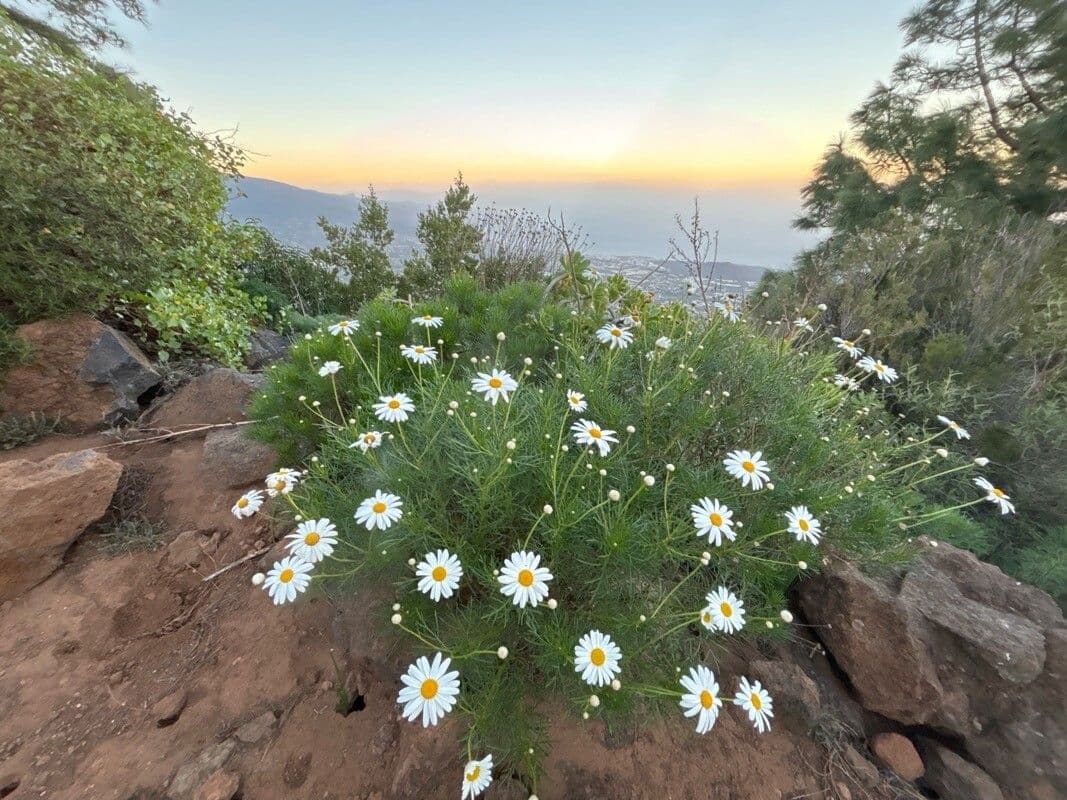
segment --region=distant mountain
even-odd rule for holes
[[[760,266],[742,264],[726,261],[718,261],[713,265],[705,264],[705,276],[714,284],[720,281],[727,283],[754,284],[760,280],[768,268]],[[666,270],[684,279],[690,277],[688,268],[683,262],[673,261],[668,261],[665,266]]]
[[[257,220],[280,241],[307,249],[324,244],[324,239],[316,222],[321,215],[334,223],[352,224],[358,214],[359,196],[354,194],[337,194],[305,189],[277,181],[243,176],[232,189],[227,211],[238,220]],[[389,211],[389,220],[399,243],[413,241],[418,212],[424,209],[421,204],[409,201],[385,201]]]

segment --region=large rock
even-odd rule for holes
[[[77,314],[60,320],[45,320],[18,327],[17,335],[31,346],[33,355],[28,363],[13,367],[7,374],[0,395],[0,409],[20,414],[39,413],[52,418],[60,418],[72,432],[83,432],[105,428],[125,419],[134,419],[140,412],[139,398],[161,382],[160,376],[137,346],[121,333],[84,314]]]
[[[149,412],[145,417],[145,422],[152,427],[171,430],[199,425],[241,421],[245,419],[245,410],[254,391],[263,385],[263,376],[245,374],[229,368],[216,368],[191,380]]]
[[[248,368],[254,371],[259,371],[272,364],[288,356],[290,344],[288,339],[272,330],[260,328],[253,331],[250,337],[248,350],[245,356],[245,363]]]
[[[901,734],[893,732],[882,732],[873,736],[870,742],[871,751],[880,762],[890,770],[905,780],[912,781],[916,780],[924,774],[924,764],[919,754],[911,741]]]
[[[923,782],[936,791],[940,800],[1003,800],[1003,794],[998,786],[986,772],[937,742],[927,739],[920,739],[919,744],[926,769]]]
[[[0,601],[12,598],[42,581],[58,568],[68,547],[87,527],[104,515],[117,488],[123,467],[95,450],[84,451],[60,454],[39,462],[15,460],[0,464],[0,578]]]
[[[891,575],[872,577],[845,563],[833,563],[824,573],[800,586],[801,606],[865,707],[907,725],[922,725],[959,738],[973,758],[1011,798],[1067,795],[1067,664],[1067,626],[1054,600],[1038,590],[1020,583],[962,550],[922,540],[923,550],[912,566]]]
[[[237,488],[261,481],[274,469],[276,457],[272,448],[249,437],[245,428],[222,428],[210,431],[205,439],[202,460],[205,475],[214,483],[229,488]]]

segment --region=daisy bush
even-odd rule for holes
[[[397,676],[397,709],[409,722],[429,727],[454,717],[459,733],[456,774],[462,797],[477,796],[500,768],[519,774],[534,791],[550,737],[545,720],[555,708],[615,724],[636,708],[663,711],[701,735],[712,735],[719,714],[736,713],[764,733],[774,724],[774,698],[750,675],[720,672],[718,659],[731,640],[789,636],[788,586],[832,552],[882,561],[906,556],[908,531],[955,509],[927,509],[912,484],[936,474],[935,439],[954,430],[946,425],[930,437],[904,435],[864,392],[893,378],[887,364],[855,362],[842,373],[838,347],[807,347],[820,333],[814,318],[787,337],[769,337],[745,323],[732,304],[705,320],[678,306],[654,306],[624,294],[610,307],[544,299],[535,284],[482,294],[460,278],[440,300],[413,308],[387,299],[368,304],[356,320],[339,320],[296,346],[289,362],[277,368],[258,407],[261,434],[304,464],[267,477],[266,489],[237,500],[233,513],[246,517],[265,503],[293,520],[287,556],[258,579],[274,604],[283,605],[329,581],[367,597],[389,596],[369,610],[402,644],[408,664]]]

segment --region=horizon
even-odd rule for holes
[[[236,131],[236,141],[250,153],[246,174],[328,193],[359,193],[372,183],[383,196],[440,194],[459,171],[482,198],[542,211],[549,205],[588,229],[607,251],[666,244],[676,213],[686,214],[694,196],[701,197],[710,227],[722,230],[726,258],[786,267],[812,237],[789,228],[800,207],[800,191],[827,145],[847,129],[849,113],[879,79],[887,77],[902,43],[898,24],[912,0],[859,7],[846,0],[822,0],[802,7],[776,0],[755,9],[717,9],[689,0],[663,5],[642,4],[622,14],[600,1],[575,9],[557,0],[535,7],[504,7],[482,0],[451,8],[423,2],[346,4],[336,0],[315,0],[301,5],[188,0],[151,7],[147,27],[124,23],[129,50],[108,52],[108,60],[150,83],[205,130]],[[248,19],[266,16],[273,24],[249,36]],[[618,221],[609,225],[603,216],[613,209]]]

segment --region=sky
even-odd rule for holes
[[[252,153],[246,173],[324,191],[360,191],[372,182],[383,196],[433,198],[459,170],[484,200],[566,212],[606,251],[644,253],[669,235],[673,214],[700,197],[711,225],[720,227],[724,259],[783,267],[808,239],[788,227],[799,208],[799,191],[826,145],[847,129],[847,116],[879,79],[886,79],[902,44],[897,24],[915,0],[754,0],[745,3],[722,0],[641,2],[476,0],[367,2],[348,0],[164,0],[150,9],[148,28],[123,26],[131,47],[109,58],[158,88],[177,110],[188,111],[204,130],[237,129],[237,141]]]

